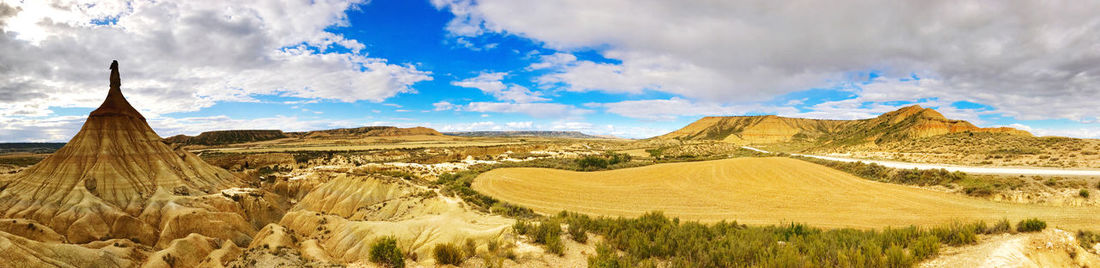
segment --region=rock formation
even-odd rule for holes
[[[298,135],[314,138],[331,137],[338,137],[342,138],[353,137],[383,137],[404,136],[419,135],[442,136],[443,134],[433,129],[422,127],[401,128],[389,126],[366,126],[368,127],[346,128],[311,131],[307,133],[302,133]]]
[[[0,217],[25,221],[45,229],[40,236],[55,241],[79,244],[121,238],[145,245],[155,245],[159,239],[166,238],[160,231],[178,227],[168,223],[180,222],[172,211],[176,208],[183,208],[177,196],[211,193],[234,186],[237,180],[229,171],[207,164],[198,157],[183,150],[174,150],[163,142],[141,115],[122,95],[118,61],[111,64],[110,90],[100,107],[88,115],[88,119],[73,139],[55,153],[7,181],[0,181]],[[15,234],[22,233],[13,230],[14,226],[6,227],[0,223],[0,231]],[[209,230],[221,230],[221,226],[211,226]]]
[[[658,139],[701,140],[718,140],[740,144],[765,144],[798,141],[821,141],[828,143],[855,145],[867,143],[877,143],[927,137],[951,133],[968,132],[986,132],[1030,136],[1028,132],[1009,128],[979,128],[964,120],[951,120],[932,109],[914,105],[883,114],[875,118],[858,120],[828,120],[778,117],[773,115],[760,116],[705,117],[683,128],[655,138]]]

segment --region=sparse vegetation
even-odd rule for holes
[[[941,244],[960,245],[976,243],[976,234],[993,231],[997,228],[986,228],[984,223],[965,224],[959,223],[927,229],[915,227],[868,230],[845,229],[825,230],[794,223],[777,226],[750,226],[725,221],[709,225],[670,219],[657,211],[632,219],[599,217],[594,218],[574,213],[562,213],[552,219],[579,225],[606,238],[606,242],[597,244],[596,255],[589,258],[589,267],[647,267],[657,262],[668,263],[670,267],[740,267],[763,266],[802,267],[908,267],[938,254]]]
[[[621,153],[607,152],[601,155],[589,155],[576,160],[576,165],[582,170],[587,171],[602,170],[607,169],[612,166],[630,162],[632,158],[630,155]]]
[[[1044,230],[1047,226],[1046,222],[1035,218],[1027,219],[1020,221],[1017,225],[1017,232],[1035,232]]]
[[[401,251],[397,246],[396,239],[393,237],[385,237],[375,240],[370,247],[370,261],[383,266],[395,268],[403,268],[405,264],[403,255]]]
[[[1092,248],[1098,243],[1100,243],[1100,233],[1093,232],[1091,231],[1079,230],[1076,235],[1076,238],[1081,247],[1088,249]]]
[[[514,226],[517,233],[522,235],[526,235],[531,238],[533,242],[546,246],[547,251],[562,256],[564,248],[564,244],[561,238],[561,230],[560,221],[553,219],[549,219],[539,223],[537,226],[532,227],[526,223],[517,222],[515,226]]]
[[[902,184],[919,185],[925,186],[932,185],[944,185],[962,181],[968,178],[968,174],[961,172],[951,172],[944,169],[930,169],[926,170],[912,169],[900,169],[887,167],[874,163],[833,161],[807,157],[791,156],[794,158],[827,166],[868,179],[878,181]]]
[[[479,193],[470,188],[472,181],[483,171],[473,170],[468,170],[455,173],[448,173],[440,175],[435,184],[441,187],[444,193],[457,195],[467,202],[482,210],[507,216],[522,218],[529,218],[535,216],[534,212],[529,209],[509,204]]]
[[[1090,193],[1088,189],[1080,189],[1079,194],[1079,196],[1084,198],[1088,198],[1090,197]]]
[[[459,247],[452,243],[443,243],[435,246],[433,250],[433,254],[437,263],[447,265],[460,265],[464,260],[463,252]]]

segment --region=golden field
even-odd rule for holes
[[[671,216],[707,222],[730,220],[752,224],[774,224],[784,222],[798,222],[825,227],[871,228],[914,225],[927,226],[948,223],[955,220],[965,221],[982,220],[990,222],[1006,218],[1014,222],[1024,218],[1037,217],[1064,229],[1095,229],[1100,221],[1100,207],[1058,207],[1045,205],[1000,203],[914,187],[870,181],[827,167],[795,159],[770,157],[766,158],[742,158],[697,162],[662,164],[636,168],[594,172],[579,172],[539,168],[510,168],[493,170],[480,175],[471,186],[484,194],[546,214],[565,210],[594,215],[635,217],[649,211],[662,211]]]

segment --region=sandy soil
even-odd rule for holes
[[[960,247],[943,249],[937,257],[919,264],[919,267],[1094,267],[1100,264],[1100,257],[1081,248],[1078,244],[1072,233],[1057,229],[1048,229],[1042,232],[1010,234],[1000,234],[985,238],[977,244]]]
[[[878,228],[887,226],[936,225],[958,220],[983,220],[990,222],[1004,218],[1015,221],[1030,217],[1038,217],[1057,227],[1071,230],[1096,228],[1096,222],[1100,222],[1100,207],[1058,207],[1033,204],[1008,204],[907,186],[869,181],[828,167],[790,158],[770,157],[766,158],[742,158],[696,162],[664,164],[635,168],[595,172],[575,172],[555,169],[523,168],[496,169],[482,174],[473,184],[473,188],[484,194],[548,214],[566,210],[589,214],[634,217],[649,211],[662,211],[671,216],[708,222],[731,220],[753,224],[774,224],[786,222],[801,222],[824,227]]]

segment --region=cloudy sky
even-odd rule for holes
[[[762,115],[841,119],[868,118],[912,103],[935,108],[951,118],[965,119],[984,127],[1011,126],[1046,135],[1100,138],[1100,15],[1100,2],[1088,1],[717,1],[587,0],[390,0],[212,1],[168,1],[0,0],[0,141],[67,141],[107,93],[110,60],[120,60],[124,92],[161,136],[225,129],[280,129],[291,131],[371,125],[425,126],[444,131],[493,130],[568,130],[641,138],[662,134],[707,115]]]

